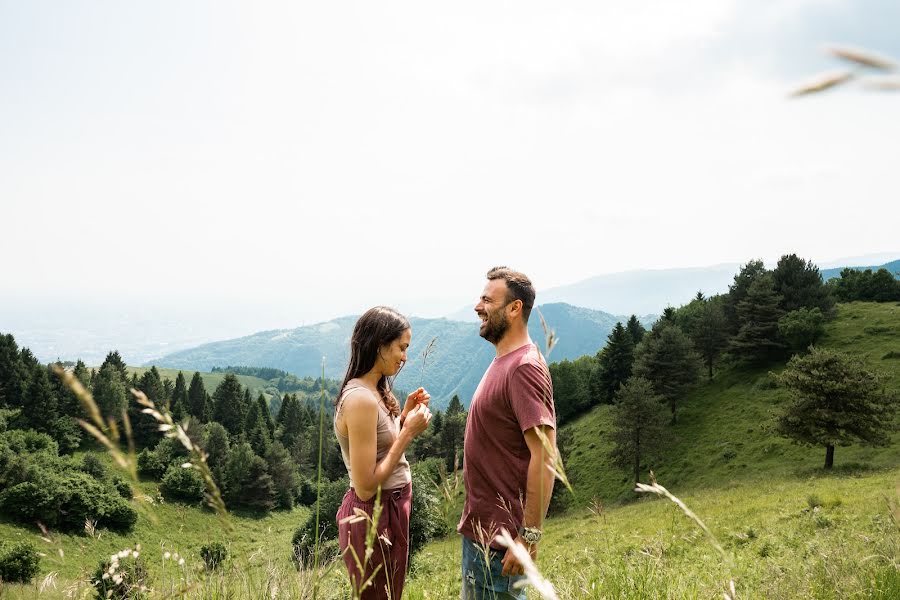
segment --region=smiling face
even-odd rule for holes
[[[407,360],[407,353],[411,340],[411,329],[406,329],[400,336],[389,344],[382,346],[379,350],[379,357],[383,374],[389,377],[394,376],[399,372],[403,365]]]
[[[493,344],[497,344],[503,337],[509,328],[509,321],[506,314],[506,309],[509,304],[507,284],[503,279],[494,279],[487,282],[475,310],[482,322],[478,333],[485,339]]]

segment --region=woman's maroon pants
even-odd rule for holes
[[[376,498],[363,502],[357,495],[352,487],[348,490],[336,515],[338,524],[340,549],[354,589],[359,590],[374,572],[375,576],[360,594],[360,600],[400,600],[403,590],[408,562],[409,540],[409,524],[413,486],[409,483],[402,487],[381,491],[382,510],[377,527],[377,532],[371,556],[367,562],[365,558],[366,535],[369,521],[355,518],[352,523],[345,520],[356,516],[354,508],[362,509],[371,519]],[[357,564],[357,558],[363,566],[362,574]]]

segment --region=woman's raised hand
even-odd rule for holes
[[[428,405],[430,401],[430,394],[422,387],[420,387],[416,390],[408,395],[403,411],[404,413],[409,414],[420,404]]]
[[[426,429],[432,418],[432,414],[426,404],[418,404],[412,411],[408,413],[404,423],[404,430],[408,430],[412,436],[416,436],[421,433]]]

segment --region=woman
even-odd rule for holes
[[[407,571],[409,539],[409,520],[412,494],[410,469],[404,453],[413,438],[426,429],[432,417],[428,407],[430,396],[422,387],[409,395],[402,410],[391,390],[391,382],[407,360],[407,352],[411,339],[411,329],[408,320],[393,309],[379,306],[368,310],[356,323],[351,340],[350,362],[336,404],[334,428],[351,483],[337,514],[340,548],[354,588],[362,599],[400,599]],[[382,508],[371,558],[366,562],[365,549],[368,520],[359,517],[358,508],[372,516],[379,487]],[[375,577],[366,584],[373,572]]]

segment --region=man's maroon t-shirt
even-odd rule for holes
[[[488,542],[497,549],[501,546],[481,536],[494,536],[502,526],[515,537],[523,518],[528,466],[531,455],[522,433],[541,424],[555,428],[555,415],[550,374],[544,359],[534,344],[530,343],[495,359],[485,373],[473,397],[468,414],[464,445],[464,477],[466,500],[457,531],[479,543]]]

